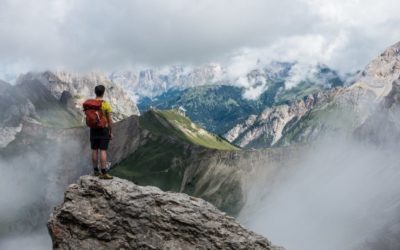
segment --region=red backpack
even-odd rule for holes
[[[101,109],[103,101],[104,100],[90,99],[83,103],[83,110],[86,116],[86,123],[88,127],[93,128],[103,128],[107,127],[108,123],[107,119]]]

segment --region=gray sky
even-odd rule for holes
[[[239,68],[241,64],[253,63],[259,58],[263,60],[296,60],[308,62],[321,62],[344,71],[363,68],[368,61],[388,46],[400,40],[400,16],[397,12],[400,7],[399,0],[282,0],[278,1],[264,0],[122,0],[115,1],[99,0],[88,1],[78,0],[1,0],[0,5],[0,73],[61,68],[75,70],[113,70],[137,65],[158,66],[178,63],[191,64],[200,64],[208,62],[236,63]]]

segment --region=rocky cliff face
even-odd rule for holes
[[[257,116],[252,115],[244,122],[238,124],[224,135],[228,140],[242,147],[265,147],[311,141],[328,133],[334,133],[338,132],[351,134],[355,129],[365,122],[368,117],[374,113],[379,104],[391,91],[393,81],[399,78],[400,74],[400,43],[397,43],[386,50],[380,55],[370,62],[365,69],[357,77],[356,83],[349,87],[323,91],[313,96],[307,96],[302,100],[293,102],[289,105],[276,106],[271,108],[267,108]]]
[[[184,250],[189,249],[277,249],[265,238],[245,229],[231,217],[227,217],[210,204],[200,199],[191,197],[184,194],[163,192],[156,187],[141,187],[127,181],[116,178],[112,180],[102,180],[89,176],[82,176],[77,184],[71,184],[65,194],[64,203],[55,209],[51,215],[48,224],[49,231],[53,241],[53,249],[180,249]]]
[[[119,121],[132,115],[139,114],[136,105],[124,90],[119,86],[109,81],[106,77],[99,74],[91,73],[86,75],[82,75],[64,72],[46,72],[42,73],[29,73],[18,78],[16,85],[11,85],[0,80],[0,107],[2,111],[0,115],[0,148],[5,146],[12,141],[21,130],[21,127],[24,121],[29,121],[39,123],[45,126],[66,128],[79,126],[83,125],[82,103],[85,99],[93,97],[93,90],[96,85],[100,84],[104,84],[107,89],[106,99],[111,103],[114,111],[114,120]]]
[[[362,71],[358,80],[354,87],[359,87],[367,89],[371,91],[375,94],[377,99],[381,99],[390,93],[392,87],[392,83],[399,78],[400,74],[400,41],[388,48],[382,53],[369,63],[363,71]]]
[[[298,100],[289,105],[286,104],[267,108],[257,116],[252,115],[243,123],[238,124],[225,134],[224,137],[230,142],[243,148],[245,147],[249,148],[253,147],[266,146],[266,145],[271,146],[275,145],[282,137],[284,129],[290,124],[296,123],[298,121],[312,109],[315,103],[315,99],[313,95],[309,95],[305,100]]]
[[[105,99],[108,100],[113,108],[115,121],[121,120],[132,115],[138,115],[139,113],[137,106],[125,91],[118,85],[109,80],[105,75],[93,72],[86,74],[81,74],[62,71],[56,71],[58,72],[29,73],[18,78],[17,83],[18,84],[25,82],[30,82],[36,80],[45,86],[58,101],[69,104],[81,112],[83,101],[94,96],[94,87],[100,84],[104,85],[106,89]]]
[[[302,99],[294,101],[290,104],[286,104],[270,107],[268,107],[258,115],[252,115],[244,122],[238,124],[226,133],[224,136],[230,142],[243,148],[258,148],[274,146],[280,143],[284,137],[294,129],[300,126],[311,113],[325,107],[324,105],[332,100],[332,99],[337,93],[339,89],[334,89],[326,92],[319,92],[313,95],[309,95]],[[317,126],[307,126],[305,130],[298,134],[296,140],[300,142],[309,141],[322,128]],[[282,143],[286,145],[291,143]]]
[[[396,146],[400,138],[400,79],[397,79],[392,83],[390,92],[384,98],[375,112],[370,116],[366,120],[359,128],[357,128],[354,134],[356,138],[367,141],[371,142],[377,145],[391,145]]]
[[[18,182],[14,187],[24,194],[17,193],[17,197],[24,196],[30,197],[20,200],[12,199],[7,206],[16,211],[9,211],[0,218],[0,235],[5,235],[15,233],[19,234],[25,232],[33,231],[42,228],[52,207],[59,202],[66,187],[80,176],[91,172],[89,136],[89,130],[83,127],[67,128],[48,127],[35,122],[23,121],[20,126],[20,130],[9,144],[0,150],[0,165],[2,172],[13,182]],[[114,139],[111,141],[108,154],[109,158],[113,165],[124,159],[139,147],[141,135],[137,116],[133,116],[122,121],[115,123]]]

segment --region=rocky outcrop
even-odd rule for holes
[[[82,176],[77,184],[71,184],[65,194],[64,203],[53,211],[48,222],[48,228],[53,241],[53,249],[153,249],[271,249],[275,249],[268,240],[244,228],[231,217],[227,217],[208,202],[184,194],[164,192],[154,187],[142,187],[118,178],[111,180],[100,180],[96,177]]]
[[[23,231],[36,231],[44,225],[53,206],[61,202],[63,192],[69,184],[73,182],[80,176],[91,173],[89,133],[88,128],[84,127],[68,128],[47,127],[32,121],[24,121],[19,128],[14,140],[0,150],[0,167],[7,176],[20,188],[29,199],[24,198],[23,202],[11,202],[10,207],[15,209],[15,217],[7,218],[6,214],[0,220],[0,234],[19,234]],[[114,138],[110,143],[108,154],[109,159],[113,165],[124,159],[138,148],[141,140],[138,116],[133,116],[114,124]],[[11,131],[1,130],[0,137]],[[33,186],[32,182],[38,184]]]

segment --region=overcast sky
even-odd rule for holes
[[[0,72],[8,72],[62,68],[76,70],[113,70],[138,65],[159,66],[179,63],[196,65],[211,62],[254,62],[258,58],[262,60],[294,60],[310,62],[321,62],[343,71],[349,71],[363,68],[368,61],[388,46],[400,40],[400,1],[396,0],[244,0],[122,0],[115,1],[101,0],[86,1],[81,0],[0,0]]]

